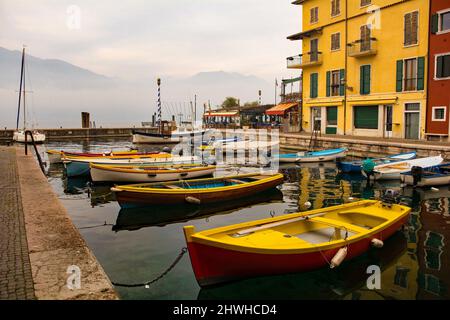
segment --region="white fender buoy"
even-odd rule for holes
[[[376,248],[382,248],[384,244],[382,240],[374,238],[374,239],[371,240],[371,245]]]
[[[346,248],[348,247],[342,247],[344,248],[340,248],[338,251],[334,256],[331,261],[330,268],[334,268],[340,265],[344,260],[347,254],[348,249]]]
[[[432,187],[431,186],[431,191],[433,192],[437,192],[440,190],[438,188]]]
[[[307,201],[304,203],[304,207],[307,209],[308,209],[312,206],[311,202]]]
[[[201,200],[197,198],[190,196],[189,196],[185,198],[186,202],[194,204],[200,204],[201,202]]]

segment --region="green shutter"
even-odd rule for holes
[[[326,95],[328,98],[331,94],[331,73],[332,72],[328,71],[326,73]]]
[[[402,87],[403,77],[403,60],[399,60],[397,61],[396,78],[396,91],[398,92],[402,92],[403,86]]]
[[[371,66],[369,65],[365,65],[360,67],[360,94],[362,95],[366,94],[370,94],[370,87],[371,77],[370,79],[371,71]]]
[[[418,64],[417,71],[417,90],[424,90],[424,83],[425,65],[425,57],[418,57],[418,59],[417,66]]]
[[[378,129],[378,106],[355,106],[354,109],[354,127],[358,129]]]
[[[314,73],[310,74],[310,97],[312,98],[316,98],[318,95],[318,75],[317,73]]]
[[[345,81],[343,84],[342,82],[344,81],[345,75],[345,69],[341,69],[340,72],[339,86],[340,94],[341,96],[345,95],[345,84],[346,86]]]
[[[365,67],[364,80],[364,93],[366,94],[370,94],[371,76],[371,67],[370,65],[366,65]]]
[[[432,14],[431,25],[431,32],[432,34],[436,34],[438,31],[438,26],[439,16],[438,14],[434,14],[433,16]]]

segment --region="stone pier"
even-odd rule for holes
[[[33,156],[25,156],[23,147],[0,147],[0,299],[118,299],[111,283],[103,269],[68,216],[67,212],[56,196]],[[77,281],[73,281],[72,289],[67,285],[69,277],[76,278],[79,273],[71,274],[67,270],[76,270],[80,270],[80,285],[77,289]]]

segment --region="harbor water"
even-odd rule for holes
[[[368,184],[362,175],[343,175],[339,173],[334,163],[280,166],[280,170],[286,177],[279,189],[239,201],[200,208],[190,205],[174,207],[168,205],[137,209],[121,209],[110,190],[111,184],[91,184],[87,178],[65,178],[63,164],[47,165],[49,182],[67,210],[76,226],[112,281],[125,284],[144,283],[158,277],[169,267],[186,245],[182,229],[184,225],[194,225],[197,231],[236,223],[308,210],[306,202],[312,203],[311,210],[361,199],[379,198],[386,189],[396,189],[413,209],[408,225],[384,243],[384,248],[375,249],[334,269],[326,268],[312,272],[253,278],[201,290],[196,281],[190,264],[189,255],[185,254],[177,265],[158,281],[146,287],[130,288],[116,286],[120,299],[446,299],[450,298],[450,251],[447,247],[450,234],[450,220],[449,209],[450,187],[441,187],[437,190],[402,188],[399,181]],[[115,147],[125,148],[132,145],[128,140],[98,140],[87,142],[52,142],[39,147],[42,155],[46,149],[81,150],[85,152],[105,151]],[[378,288],[367,288],[368,266],[378,266],[381,271],[381,282]],[[143,150],[161,150],[161,146],[145,146]]]

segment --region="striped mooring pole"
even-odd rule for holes
[[[161,134],[162,132],[162,118],[161,101],[161,97],[160,93],[161,79],[159,78],[157,78],[158,94],[158,118],[159,130]]]

